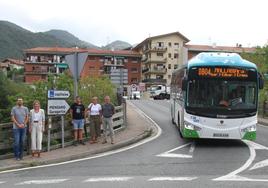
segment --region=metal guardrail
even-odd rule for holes
[[[14,139],[12,127],[12,122],[8,123],[0,124],[0,159],[4,159],[13,157],[13,145]],[[115,109],[116,113],[113,116],[113,127],[115,131],[116,132],[120,131],[125,128],[126,128],[127,124],[126,123],[126,103],[122,103],[122,105],[120,106],[116,106]],[[56,149],[62,147],[61,140],[61,123],[59,119],[57,118],[53,118],[55,119],[50,130],[51,132],[50,139],[51,137],[51,145],[50,150]],[[73,130],[72,126],[71,121],[66,120],[65,123],[64,128],[64,132],[65,146],[68,146],[73,144]],[[43,147],[43,151],[47,151],[47,128],[43,136],[43,141],[42,143]],[[25,146],[25,150],[28,154],[30,151],[30,135],[28,132]],[[88,121],[85,125],[87,129],[88,134],[90,130],[89,126],[89,122]],[[84,140],[89,140],[89,137],[84,136]]]

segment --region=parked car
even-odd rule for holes
[[[156,95],[152,98],[155,100],[159,100],[170,99],[170,94],[162,92],[163,93],[158,94],[160,95]]]

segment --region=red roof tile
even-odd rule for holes
[[[23,60],[15,59],[8,58],[2,61],[5,63],[14,64],[21,66],[24,66],[24,61]]]
[[[68,54],[76,52],[88,52],[90,56],[90,54],[92,54],[97,55],[95,54],[102,55],[113,55],[132,56],[140,56],[142,55],[137,52],[128,50],[113,50],[115,51],[109,50],[90,49],[85,49],[77,48],[79,49],[74,48],[70,48],[54,47],[36,47],[38,48],[26,49],[23,51],[26,53],[47,53],[59,53]]]

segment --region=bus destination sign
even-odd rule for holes
[[[236,68],[220,67],[199,67],[198,70],[198,76],[203,77],[208,77],[221,78],[219,77],[228,78],[248,78],[248,71],[246,70]]]

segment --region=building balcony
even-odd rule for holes
[[[156,64],[162,63],[166,63],[167,62],[167,58],[163,58],[151,59],[152,58],[148,59],[145,63],[158,63]]]
[[[167,80],[165,79],[145,79],[141,81],[148,84],[157,84],[155,85],[160,84],[166,84]]]
[[[142,68],[142,73],[145,73],[149,71],[149,68],[144,68],[143,70]]]
[[[163,52],[167,51],[167,47],[163,47],[155,46],[150,48],[149,48],[144,51],[144,53],[151,52]]]
[[[47,71],[40,71],[36,70],[34,71],[25,71],[24,74],[27,75],[45,75],[50,74],[54,74],[56,73],[52,73]]]
[[[142,73],[149,74],[165,74],[167,72],[166,68],[160,68],[162,69],[158,68],[152,68],[154,69],[149,69],[145,72]]]
[[[148,57],[144,55],[143,54],[141,61],[144,62],[148,60]]]

